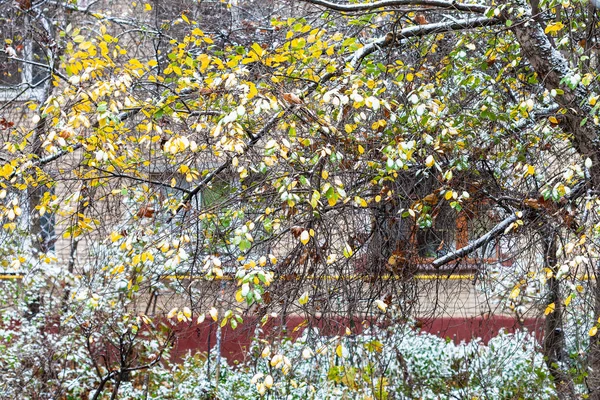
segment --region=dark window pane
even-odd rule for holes
[[[38,44],[34,43],[32,47],[33,49],[33,53],[31,56],[31,61],[35,62],[40,64],[47,65],[48,61],[45,53],[42,47]],[[30,68],[32,68],[32,77],[31,84],[35,85],[48,76],[49,74],[47,69],[39,66],[34,65]]]
[[[437,208],[431,209],[432,221],[431,227],[426,229],[418,229],[416,233],[416,240],[419,257],[433,258],[441,256],[455,249],[456,227],[457,213],[448,206],[444,205],[438,204]]]
[[[47,212],[42,216],[40,218],[40,224],[42,240],[46,248],[44,249],[47,251],[54,251],[56,239],[55,234],[55,217],[54,213]]]
[[[3,52],[0,56],[0,86],[16,86],[22,82],[21,70],[19,64],[15,61],[9,59]]]

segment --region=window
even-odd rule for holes
[[[181,174],[166,171],[164,172],[152,172],[148,173],[148,179],[150,183],[151,181],[149,202],[138,211],[137,216],[141,218],[154,218],[156,211],[161,210],[167,207],[171,210],[175,210],[180,202],[184,192],[179,189],[189,189],[189,185]],[[180,212],[173,221],[176,225],[180,225],[185,214]],[[171,215],[168,213],[160,217],[166,221],[171,221]],[[196,208],[197,202],[193,201],[191,205]]]
[[[462,248],[491,230],[501,219],[496,210],[484,202],[463,202],[463,209],[459,211],[454,210],[446,203],[439,203],[427,210],[432,219],[420,221],[421,227],[409,215],[402,218],[384,214],[379,223],[381,229],[366,233],[368,244],[364,246],[365,241],[353,236],[349,242],[353,249],[360,249],[356,253],[354,264],[354,273],[359,274],[389,273],[394,274],[412,273],[461,272],[472,271],[477,264],[485,263],[489,264],[502,262],[502,265],[510,267],[511,263],[502,252],[502,239],[496,239],[465,257],[457,261],[435,269],[431,264],[435,259]],[[391,253],[386,253],[385,248]]]
[[[55,251],[56,235],[55,230],[56,222],[55,213],[48,210],[40,214],[39,222],[40,240],[41,248],[42,252]],[[47,190],[42,197],[54,197],[54,188],[50,188],[52,189]]]
[[[184,194],[181,189],[193,189],[194,185],[198,184],[198,180],[191,183],[187,182],[184,175],[178,173],[168,172],[150,172],[148,175],[148,180],[153,183],[151,188],[149,208],[143,210],[141,215],[139,212],[138,215],[144,217],[153,216],[155,210],[163,208],[167,206],[174,211],[180,203]],[[190,202],[189,207],[186,207],[185,212],[179,212],[176,217],[176,224],[182,223],[184,218],[197,217],[200,210],[209,210],[218,209],[223,201],[227,200],[229,194],[233,188],[233,179],[228,173],[224,172],[216,177],[197,195]]]
[[[47,64],[47,57],[43,50],[43,46],[32,38],[32,34],[27,29],[28,25],[27,16],[21,11],[14,8],[2,10],[0,17],[0,35],[4,40],[4,51],[0,52],[0,101],[40,99],[43,93],[42,83],[48,78],[47,69],[41,66]]]
[[[226,179],[221,179],[217,177],[206,189],[202,191],[201,196],[201,204],[204,209],[217,206],[222,202],[227,199],[228,195],[232,189],[232,185],[230,180]]]
[[[446,211],[440,210],[429,229],[416,229],[413,242],[417,247],[417,251],[419,258],[420,270],[433,271],[433,267],[429,265],[434,259],[466,246],[472,241],[479,238],[491,230],[499,221],[494,210],[484,204],[478,203],[471,204],[465,204],[462,211],[456,212],[450,209]],[[441,269],[459,270],[472,269],[474,264],[481,263],[496,263],[502,259],[500,240],[496,239],[462,259],[457,267],[456,263],[441,267]]]
[[[413,236],[413,243],[416,247],[416,252],[419,258],[436,258],[446,254],[456,248],[458,230],[457,227],[457,215],[451,208],[444,204],[431,211],[435,217],[430,222],[431,226],[428,228],[421,228],[415,227],[415,232]]]
[[[170,267],[164,271],[169,275],[185,275],[204,274],[203,261],[205,255],[218,253],[230,255],[238,253],[237,246],[224,239],[228,238],[228,231],[235,228],[235,224],[240,222],[235,215],[239,207],[238,203],[232,202],[230,194],[237,189],[236,180],[233,174],[225,171],[218,175],[185,205],[181,207],[182,200],[185,195],[185,191],[180,189],[193,190],[202,178],[197,179],[190,183],[186,181],[185,176],[177,172],[169,172],[167,166],[165,172],[148,172],[145,178],[147,182],[142,185],[141,197],[136,197],[132,204],[132,210],[141,224],[157,224],[161,226],[161,235],[170,231],[173,237],[178,237],[186,232],[192,239],[189,249],[184,245],[183,249],[187,251],[192,249],[196,262],[190,263],[194,269],[190,270],[190,264],[183,263],[174,269]],[[222,269],[225,273],[235,272],[235,268],[225,262]],[[179,208],[178,214],[171,213]]]
[[[478,213],[467,218],[465,217],[467,241],[465,238],[465,245],[469,242],[479,238],[491,230],[500,220],[493,210],[489,209]],[[501,250],[501,239],[497,238],[478,250],[471,254],[470,258],[473,259],[483,260],[487,262],[494,262],[503,258]]]

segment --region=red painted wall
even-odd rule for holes
[[[510,332],[525,328],[534,333],[537,338],[541,339],[543,332],[543,319],[527,319],[521,323],[514,318],[501,316],[491,317],[447,318],[439,318],[428,320],[421,320],[418,324],[423,332],[428,332],[444,338],[448,338],[457,343],[480,337],[485,344],[502,329]],[[182,357],[189,352],[205,351],[215,346],[217,326],[214,321],[204,321],[201,325],[180,323],[175,327],[176,337],[172,354],[176,358]],[[255,332],[256,320],[248,318],[233,331],[229,326],[222,329],[222,339],[221,354],[231,362],[243,360],[249,349]],[[281,325],[271,322],[264,326],[261,338],[268,340],[289,336],[298,337],[306,327],[295,328],[304,323],[304,318],[300,316],[290,316],[286,324],[287,332],[282,333]],[[319,327],[322,333],[326,335],[336,335],[343,334],[347,327],[351,327],[352,333],[360,333],[362,325],[358,320],[337,319],[325,321],[312,321],[312,326]]]

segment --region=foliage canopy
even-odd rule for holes
[[[575,398],[577,390],[600,399],[600,352],[596,322],[600,320],[600,293],[596,289],[600,165],[597,10],[585,0],[508,1],[503,3],[414,0],[338,3],[323,0],[209,3],[182,0],[167,5],[157,2],[123,4],[62,2],[0,2],[0,27],[5,33],[0,80],[7,85],[2,105],[0,169],[1,265],[6,273],[24,275],[22,280],[3,283],[4,327],[0,349],[20,343],[25,349],[42,397],[68,392],[59,373],[69,362],[90,364],[89,391],[95,399],[111,391],[114,399],[130,373],[155,367],[176,336],[175,323],[199,324],[206,319],[234,329],[250,316],[261,323],[302,314],[310,326],[318,319],[355,318],[398,323],[419,315],[424,290],[417,277],[426,265],[438,278],[469,262],[475,272],[473,282],[519,320],[529,315],[545,315],[543,354],[560,398]],[[8,360],[0,363],[13,377],[30,365]],[[424,300],[435,304],[437,292],[431,290]],[[508,259],[512,268],[499,268]]]

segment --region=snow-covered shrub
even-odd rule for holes
[[[338,337],[324,337],[313,331],[308,331],[296,341],[286,341],[278,346],[264,344],[257,356],[238,366],[232,366],[224,362],[220,366],[218,385],[216,380],[215,353],[211,354],[210,368],[205,358],[198,355],[190,355],[180,364],[153,370],[151,374],[152,387],[147,392],[148,398],[193,399],[257,399],[263,398],[292,400],[297,399],[438,399],[442,398],[545,399],[555,398],[552,382],[534,338],[524,331],[513,334],[500,333],[485,346],[479,341],[457,344],[426,333],[419,333],[407,326],[396,326],[385,330],[374,329],[362,335]],[[120,393],[132,399],[143,398],[144,390],[130,388]]]

